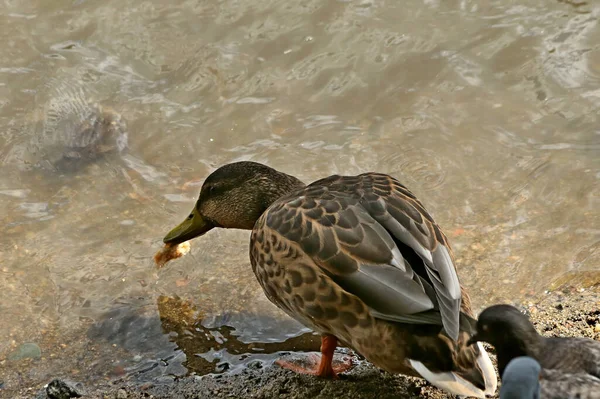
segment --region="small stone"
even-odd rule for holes
[[[594,331],[596,332],[600,332],[600,323],[596,323],[594,327]]]
[[[263,368],[261,367],[263,367],[261,362],[257,360],[256,360],[248,363],[246,367],[249,369],[254,370],[258,370]]]
[[[150,382],[146,382],[148,383],[145,383],[140,386],[140,390],[144,391],[149,389],[153,387],[154,385],[154,384]]]
[[[36,359],[41,358],[41,350],[37,344],[33,343],[25,343],[20,346],[13,352],[8,356],[8,360],[19,360],[27,358]]]
[[[116,394],[116,399],[127,399],[128,396],[126,391],[123,389],[119,389]]]

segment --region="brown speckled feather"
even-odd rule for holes
[[[257,270],[265,266],[265,261],[261,261],[261,254],[269,253],[285,264],[295,257],[306,257],[306,264],[313,262],[332,280],[345,291],[354,295],[367,305],[372,315],[380,319],[415,324],[442,324],[450,337],[457,340],[459,331],[459,311],[461,303],[461,290],[446,238],[421,204],[411,192],[390,176],[373,173],[350,177],[334,176],[316,182],[275,202],[256,223],[254,230],[269,237],[269,242],[254,236],[250,245],[256,249]]]

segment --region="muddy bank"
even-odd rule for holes
[[[327,381],[304,375],[299,375],[270,364],[256,362],[242,372],[235,375],[227,374],[185,377],[176,381],[162,377],[153,382],[141,385],[122,380],[105,381],[85,387],[85,397],[94,398],[266,398],[428,398],[436,399],[449,398],[446,394],[427,384],[424,380],[385,373],[365,362],[358,360],[355,367],[336,381]],[[530,302],[517,304],[528,313],[541,333],[548,336],[583,336],[600,340],[600,286],[584,288],[572,287],[567,283],[555,291],[549,292]],[[0,391],[3,397],[46,399],[46,392],[41,386],[26,391],[16,392]],[[490,351],[495,362],[494,351]]]

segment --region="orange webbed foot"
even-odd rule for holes
[[[337,343],[337,338],[331,335],[322,335],[321,356],[315,353],[310,353],[303,355],[297,354],[290,356],[289,360],[280,359],[275,362],[280,366],[299,373],[315,375],[319,377],[333,379],[338,378],[338,374],[349,370],[353,366],[352,361],[349,357],[335,358],[334,353]]]
[[[310,353],[296,353],[277,360],[274,363],[283,368],[288,369],[301,374],[308,374],[317,376],[322,378],[333,379],[337,379],[339,374],[350,370],[353,366],[352,359],[347,356],[335,356],[333,360],[327,365],[327,361],[323,362],[323,357],[314,351]]]

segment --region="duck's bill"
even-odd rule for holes
[[[179,244],[204,234],[215,227],[211,222],[203,218],[195,207],[191,214],[183,222],[173,229],[164,237],[163,242],[166,244]]]

